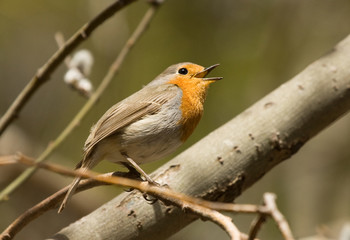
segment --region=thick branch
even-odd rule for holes
[[[231,201],[258,180],[273,167],[297,152],[302,145],[345,113],[350,108],[350,37],[347,37],[328,54],[312,64],[291,80],[281,86],[232,120],[213,132],[186,151],[170,161],[154,173],[154,178],[157,182],[167,184],[176,191],[186,194],[212,200]],[[95,236],[101,239],[164,239],[193,221],[197,217],[186,214],[180,209],[158,202],[153,205],[148,204],[138,192],[123,193],[82,219],[61,230],[52,239],[86,239]]]

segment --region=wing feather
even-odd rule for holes
[[[162,105],[175,97],[179,93],[179,89],[176,85],[170,84],[158,86],[148,86],[147,89],[143,88],[138,92],[125,99],[111,107],[92,128],[90,134],[85,143],[84,150],[84,155],[83,162],[92,152],[97,143],[124,127],[138,120],[147,115],[156,113],[161,109]],[[81,166],[82,163],[77,164]]]

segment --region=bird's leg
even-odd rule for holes
[[[160,185],[154,181],[149,175],[145,173],[139,165],[131,158],[125,153],[121,153],[125,158],[128,162],[129,163],[123,165],[126,166],[130,172],[132,172],[136,171],[140,174],[151,184],[156,185]]]
[[[122,153],[122,154],[126,159],[128,162],[129,163],[124,163],[122,164],[128,168],[129,172],[133,173],[137,172],[139,176],[142,175],[144,176],[149,183],[155,185],[159,186],[160,185],[156,182],[148,175],[143,171],[141,167],[139,167],[137,163],[132,160],[126,153]],[[158,200],[159,199],[150,197],[145,193],[143,193],[143,196],[145,200],[151,204],[153,204],[157,202]],[[132,190],[131,188],[130,190]]]
[[[143,180],[141,177],[142,175],[133,167],[128,163],[126,162],[121,162],[122,165],[127,168],[129,172],[126,174],[134,179]]]
[[[142,181],[144,180],[141,178],[141,174],[134,168],[132,166],[131,167],[129,163],[125,162],[122,162],[120,163],[128,169],[128,173],[126,173],[126,177],[133,178],[131,179],[136,179]],[[128,188],[130,189],[126,189],[123,191],[130,192],[134,190],[134,188]]]
[[[133,174],[137,174],[138,176],[143,175],[149,183],[155,185],[160,185],[156,182],[141,169],[136,162],[135,162],[129,157],[128,157],[126,153],[122,153],[123,156],[125,157],[128,162],[129,163],[122,163],[124,166],[128,168],[129,172]],[[143,196],[145,200],[151,204],[154,204],[159,199],[150,197],[145,193],[143,193]],[[127,191],[131,191],[133,190],[132,188]]]

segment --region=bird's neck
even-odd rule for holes
[[[190,136],[199,122],[202,116],[203,112],[203,106],[207,91],[208,85],[194,82],[188,83],[188,82],[182,85],[178,83],[177,84],[182,90],[183,93],[182,98],[181,108],[182,114],[182,119],[180,123],[182,126],[182,133],[181,140],[184,141]]]

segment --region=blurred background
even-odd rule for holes
[[[80,159],[83,145],[91,127],[110,106],[141,88],[171,64],[186,61],[194,62],[205,66],[220,63],[213,76],[223,76],[224,80],[212,85],[207,98],[204,117],[195,132],[188,141],[176,154],[182,151],[239,113],[302,70],[309,64],[329,51],[338,42],[350,33],[350,1],[346,0],[264,0],[223,0],[219,1],[203,0],[167,0],[162,6],[147,32],[132,50],[118,75],[96,105],[79,126],[48,160],[73,168]],[[279,207],[289,221],[294,235],[299,238],[321,234],[335,240],[343,224],[350,220],[350,116],[345,116],[306,144],[295,156],[276,167],[256,184],[236,200],[241,203],[260,203],[264,192],[273,192],[277,194]],[[35,73],[58,48],[53,35],[60,30],[67,39],[79,28],[112,2],[87,0],[65,1],[34,0],[30,1],[4,0],[0,2],[0,115],[4,113],[11,103]],[[19,151],[36,158],[50,142],[55,139],[87,100],[63,84],[63,76],[67,68],[62,64],[47,83],[43,85],[24,108],[19,117],[0,139],[0,155],[9,154]],[[96,88],[124,43],[139,21],[147,8],[147,1],[138,1],[117,14],[99,28],[79,49],[86,48],[93,53],[95,60],[90,79]],[[78,219],[118,194],[121,189],[109,186],[96,188],[77,195],[63,214],[58,216],[55,211],[51,211],[30,224],[18,235],[16,239],[42,239],[51,235],[74,220]],[[0,232],[21,213],[57,190],[71,182],[70,178],[60,176],[40,170],[5,202],[0,203]],[[197,221],[173,236],[169,239],[227,239],[226,234],[218,227],[208,222]],[[0,167],[0,190],[6,186],[26,168],[20,166]],[[259,234],[260,239],[281,239],[277,228],[270,220]],[[252,216],[235,215],[233,219],[241,230],[247,232]],[[113,164],[104,162],[94,169],[100,172],[109,172],[119,169]],[[171,158],[142,166],[149,173]]]

